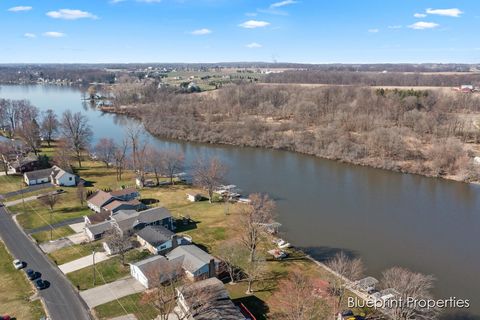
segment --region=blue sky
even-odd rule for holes
[[[62,62],[82,63],[105,62],[186,62],[271,61],[315,63],[447,62],[480,63],[480,46],[478,32],[480,28],[480,1],[472,0],[273,0],[95,0],[88,1],[67,0],[0,0],[0,63],[33,62],[43,63]]]

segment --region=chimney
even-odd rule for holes
[[[209,272],[208,276],[209,278],[216,277],[216,273],[215,260],[213,259],[211,259],[209,263]]]

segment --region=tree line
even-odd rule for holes
[[[458,180],[475,181],[479,179],[478,169],[473,160],[472,146],[480,141],[480,132],[474,116],[480,111],[480,96],[430,90],[396,90],[333,86],[311,88],[294,86],[242,85],[233,85],[205,94],[180,94],[167,90],[145,88],[149,93],[127,110],[129,114],[142,120],[144,127],[154,135],[184,140],[289,150],[363,165],[431,176],[455,176]]]

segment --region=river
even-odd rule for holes
[[[370,275],[380,277],[382,270],[394,266],[401,266],[420,272],[434,275],[437,279],[434,293],[437,298],[455,297],[470,300],[471,306],[467,313],[480,316],[480,278],[478,274],[480,262],[480,190],[478,186],[455,182],[350,165],[289,152],[259,149],[209,145],[165,140],[149,137],[150,142],[162,147],[171,147],[181,149],[189,162],[200,154],[216,155],[226,162],[229,168],[228,182],[238,185],[245,193],[268,192],[278,203],[278,220],[283,224],[282,231],[290,242],[310,253],[319,260],[324,260],[340,249],[362,258]],[[73,87],[37,86],[0,86],[0,98],[27,99],[42,110],[52,108],[59,114],[67,109],[87,114],[95,134],[95,139],[111,137],[117,140],[122,139],[125,125],[129,120],[122,116],[102,113],[81,102],[82,94]]]

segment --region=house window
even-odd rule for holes
[[[72,177],[69,177],[69,181],[72,181]]]

